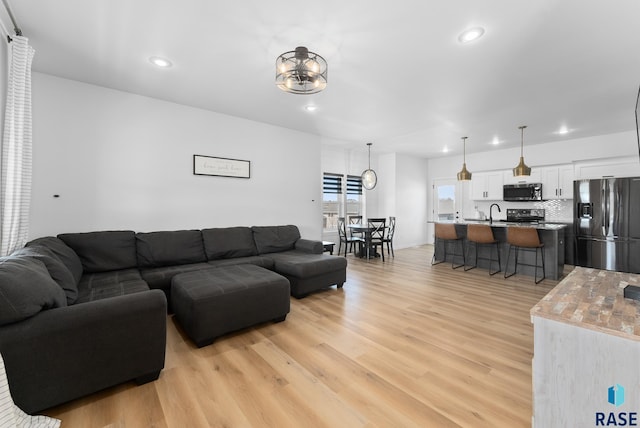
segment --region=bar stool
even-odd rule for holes
[[[438,240],[444,241],[444,258],[440,261],[436,261],[436,247],[435,245],[431,264],[435,265],[446,261],[447,251],[447,244],[454,244],[454,251],[452,254],[452,269],[456,269],[465,265],[464,244],[461,237],[458,236],[454,224],[450,223],[435,223],[435,233],[436,245]],[[462,264],[455,266],[454,263],[456,256],[461,256],[463,260]],[[461,246],[461,253],[457,254],[455,252],[455,248],[458,241]]]
[[[477,267],[478,253],[478,246],[490,246],[489,263],[489,275],[491,276],[501,271],[499,242],[494,237],[491,227],[487,225],[473,224],[469,224],[467,227],[467,240],[468,244],[473,243],[475,248],[475,264],[468,268],[465,266],[464,270],[467,271]],[[496,271],[491,272],[491,265],[493,261],[493,247],[496,248],[498,267]],[[464,261],[470,258],[468,252],[472,245],[467,245],[467,254]]]
[[[505,269],[505,278],[512,276],[516,273],[518,264],[518,256],[519,250],[531,251],[535,251],[535,263],[534,280],[536,284],[545,279],[544,244],[540,242],[537,230],[535,228],[527,227],[509,227],[507,230],[507,241],[509,244],[509,249],[507,261]],[[510,274],[507,274],[510,255],[512,246],[516,248],[514,272]],[[537,278],[538,262],[538,249],[540,249],[542,262],[542,278],[538,280]]]

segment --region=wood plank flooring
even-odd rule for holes
[[[535,286],[531,277],[518,275],[505,280],[501,273],[491,277],[485,269],[452,270],[450,264],[430,265],[432,246],[397,250],[395,258],[362,260],[349,255],[348,279],[343,289],[332,288],[299,300],[291,299],[291,312],[284,323],[269,323],[219,338],[211,345],[198,350],[169,316],[166,366],[157,381],[140,386],[124,384],[42,413],[62,419],[62,427],[469,427],[530,427],[532,407],[531,376],[533,340],[529,309],[558,283],[549,279]]]

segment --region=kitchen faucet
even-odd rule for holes
[[[489,215],[490,220],[490,224],[494,223],[493,222],[492,210],[494,206],[497,207],[499,213],[500,212],[501,212],[500,206],[496,203],[492,203],[490,207],[490,217]]]

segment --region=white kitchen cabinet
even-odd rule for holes
[[[543,200],[566,199],[573,199],[573,188],[574,172],[573,165],[561,165],[559,166],[545,167],[541,169]]]
[[[503,196],[503,189],[504,179],[502,170],[492,172],[474,173],[472,177],[472,200],[502,200]]]
[[[542,181],[541,174],[541,168],[531,168],[531,176],[517,177],[513,176],[513,171],[511,170],[504,171],[504,184],[516,184],[535,183],[539,183]]]

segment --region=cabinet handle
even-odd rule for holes
[[[556,187],[555,192],[556,196],[558,196],[558,190]]]
[[[560,189],[560,196],[562,196],[562,189]]]

